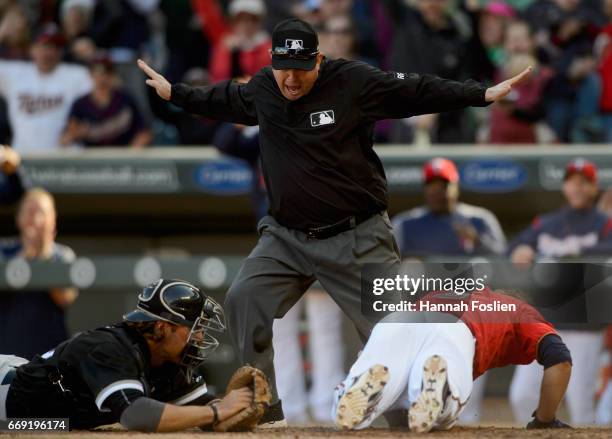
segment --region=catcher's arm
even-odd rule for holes
[[[211,424],[215,421],[214,409],[210,406],[177,406],[170,404],[165,404],[157,430],[157,432],[165,432],[178,431],[199,426]],[[247,388],[242,388],[230,392],[215,405],[218,416],[218,421],[222,421],[230,417],[243,410],[251,404],[253,397],[252,392]]]

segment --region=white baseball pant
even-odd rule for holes
[[[332,417],[336,417],[337,403],[344,393],[360,375],[376,364],[387,366],[389,370],[389,378],[383,390],[380,400],[369,417],[355,428],[359,429],[366,428],[379,416],[388,410],[409,409],[412,403],[416,401],[421,391],[424,362],[430,357],[436,355],[442,356],[447,362],[448,383],[450,394],[445,403],[444,409],[434,425],[434,429],[450,429],[457,421],[458,417],[469,398],[473,387],[472,370],[475,347],[475,340],[471,332],[463,322],[447,323],[389,323],[385,320],[375,326],[369,339],[360,355],[351,368],[346,378],[336,389]]]

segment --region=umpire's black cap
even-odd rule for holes
[[[319,52],[318,47],[319,43],[317,34],[313,27],[308,23],[302,20],[294,18],[290,18],[280,22],[276,26],[273,31],[272,38],[272,67],[277,70],[289,69],[312,70],[316,63],[317,56]]]

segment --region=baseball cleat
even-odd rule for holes
[[[420,433],[429,432],[442,411],[447,390],[447,364],[445,359],[438,355],[430,356],[425,362],[423,369],[422,388],[421,392],[416,401],[412,403],[408,413],[409,421],[409,427],[412,432]]]
[[[338,402],[335,421],[336,425],[344,429],[352,429],[362,423],[371,415],[382,396],[382,391],[389,378],[389,374],[388,367],[379,364],[373,366],[357,378],[353,384],[344,394]]]

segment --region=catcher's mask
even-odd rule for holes
[[[224,314],[221,306],[209,296],[197,287],[185,281],[161,279],[156,283],[146,286],[138,297],[137,309],[123,316],[124,321],[135,322],[164,321],[174,324],[189,327],[191,331],[182,358],[182,364],[188,367],[194,367],[203,362],[208,355],[218,347],[219,342],[209,331],[223,332],[225,328]]]

